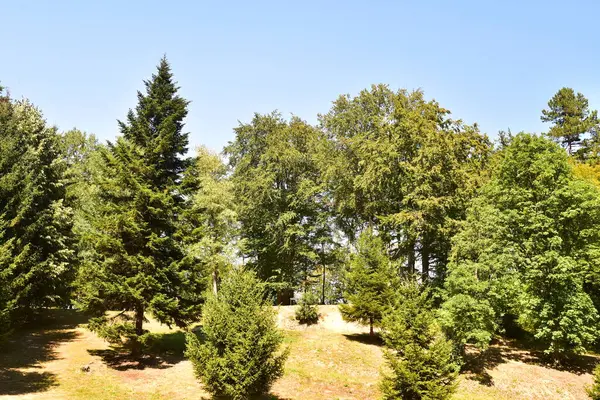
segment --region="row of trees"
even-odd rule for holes
[[[261,114],[235,128],[235,136],[220,156],[202,147],[190,157],[184,123],[189,102],[180,97],[168,63],[164,58],[138,98],[138,104],[119,125],[120,137],[105,144],[78,130],[63,132],[47,125],[38,109],[26,101],[14,101],[2,90],[0,105],[0,316],[3,333],[27,320],[43,307],[73,304],[91,314],[90,327],[111,342],[126,339],[134,352],[141,352],[148,335],[143,326],[147,313],[166,324],[185,327],[200,319],[202,304],[216,301],[223,280],[235,283],[241,264],[255,273],[273,303],[287,303],[295,291],[327,303],[346,303],[340,308],[345,318],[370,324],[372,334],[379,325],[390,349],[388,359],[396,377],[413,368],[407,363],[440,354],[430,365],[452,364],[452,342],[459,351],[469,342],[484,348],[496,334],[520,330],[540,341],[553,356],[584,351],[597,343],[600,272],[597,261],[600,220],[597,116],[583,95],[564,87],[550,100],[541,120],[552,123],[548,136],[502,133],[496,147],[477,127],[452,118],[450,112],[418,91],[394,90],[378,84],[353,96],[341,95],[314,127],[296,116],[286,120],[279,113]],[[385,385],[391,392],[405,389],[390,377]],[[207,352],[189,350],[197,359],[206,360]],[[455,367],[448,367],[444,376],[453,376]]]

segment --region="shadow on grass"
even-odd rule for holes
[[[557,370],[569,372],[579,375],[588,373],[592,373],[595,367],[600,361],[598,357],[587,355],[574,355],[558,359],[554,359],[546,355],[542,350],[531,348],[526,344],[515,341],[499,341],[491,346],[486,350],[482,352],[471,347],[467,349],[467,353],[464,358],[463,372],[472,374],[469,379],[476,380],[481,384],[487,386],[493,386],[494,384],[492,377],[487,371],[495,368],[501,364],[511,361],[517,361],[527,364],[540,366]]]
[[[372,336],[366,333],[359,334],[343,334],[348,340],[370,345],[383,346],[383,341],[380,335],[376,334]]]
[[[293,400],[290,398],[284,397],[280,397],[276,395],[272,394],[265,394],[267,395],[262,395],[250,397],[251,400]],[[213,396],[211,397],[203,397],[199,400],[226,400],[230,399],[229,397],[217,396]]]
[[[20,395],[46,391],[52,387],[57,386],[58,384],[55,374],[47,372],[23,372],[18,370],[8,369],[4,370],[0,370],[0,395]]]
[[[0,395],[18,395],[45,391],[58,384],[55,374],[44,371],[30,371],[30,369],[41,369],[41,363],[49,362],[59,358],[55,348],[63,343],[71,341],[77,337],[77,333],[73,329],[86,320],[85,316],[73,310],[45,310],[36,315],[34,319],[27,323],[24,328],[15,331],[0,348]]]
[[[109,367],[116,370],[123,371],[133,369],[142,370],[147,368],[160,369],[164,369],[169,368],[184,360],[185,344],[185,332],[179,331],[170,333],[152,334],[149,338],[143,355],[139,356],[133,356],[129,348],[114,346],[110,349],[98,350],[88,350],[89,354],[100,357],[105,364]]]

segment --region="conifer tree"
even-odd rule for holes
[[[147,312],[162,323],[185,326],[199,317],[201,285],[193,265],[184,262],[184,249],[177,239],[178,223],[184,201],[181,188],[181,177],[187,162],[183,157],[187,150],[188,134],[183,131],[188,102],[177,94],[178,88],[175,83],[167,60],[163,58],[151,80],[145,82],[145,93],[138,93],[138,105],[128,113],[126,122],[118,122],[123,136],[99,151],[103,162],[97,180],[98,196],[95,208],[90,215],[90,228],[84,235],[84,240],[88,243],[87,254],[80,276],[80,303],[88,311],[96,314],[97,318],[91,320],[90,327],[109,340],[119,341],[124,337],[129,339],[134,351],[140,351],[141,336],[145,333],[143,325]],[[109,310],[122,311],[116,316],[108,317],[105,313]]]
[[[381,386],[384,399],[402,399],[409,400],[432,399],[440,400],[449,398],[455,390],[459,367],[453,360],[453,347],[451,342],[445,338],[435,319],[426,296],[414,281],[406,281],[401,284],[395,298],[394,305],[385,312],[382,323],[382,336],[387,349],[385,356],[390,372],[385,374]]]
[[[219,290],[216,294],[209,290],[203,312],[203,329],[204,337],[202,343],[194,333],[188,333],[186,356],[192,361],[196,375],[213,395],[239,400],[251,398],[251,396],[267,393],[274,381],[282,376],[284,364],[287,357],[287,350],[281,348],[283,337],[277,328],[275,311],[265,298],[265,285],[257,280],[254,273],[249,271],[237,270],[226,275],[223,279]]]
[[[56,129],[47,127],[40,111],[26,100],[14,102],[0,91],[0,287],[0,317],[5,322],[18,323],[31,316],[34,311],[42,307],[64,305],[69,295],[75,266],[74,259],[71,210],[64,205],[65,189],[63,178],[65,166],[60,157],[60,144]]]
[[[397,275],[399,271],[395,270],[394,265],[387,255],[382,239],[374,234],[372,230],[367,230],[359,236],[356,254],[352,254],[348,270],[345,277],[346,285],[344,296],[350,304],[342,304],[339,307],[344,320],[370,325],[370,336],[374,335],[374,327],[379,325],[384,311],[390,305],[397,281]]]
[[[549,100],[547,109],[542,110],[541,120],[544,122],[550,122],[554,125],[550,128],[549,135],[558,140],[565,146],[569,154],[573,154],[576,147],[580,145],[584,134],[592,134],[595,139],[600,124],[596,110],[589,110],[588,100],[583,94],[574,92],[571,88],[563,87]]]

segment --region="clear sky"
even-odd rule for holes
[[[284,115],[294,114],[315,123],[317,114],[327,112],[332,101],[342,93],[354,94],[374,83],[388,83],[392,88],[423,89],[427,98],[434,98],[467,123],[478,122],[482,130],[495,138],[498,129],[539,132],[547,128],[538,119],[549,98],[564,85],[586,94],[593,108],[600,108],[600,32],[598,28],[600,2],[592,1],[306,1],[132,1],[0,0],[0,83],[9,88],[13,97],[27,96],[42,109],[48,121],[64,130],[75,127],[95,134],[102,139],[113,139],[118,132],[116,120],[124,118],[128,109],[136,104],[136,90],[141,89],[163,54],[167,54],[183,96],[192,101],[187,122],[192,147],[201,143],[219,151],[233,136],[232,128],[251,119],[254,112],[266,113],[278,108]]]

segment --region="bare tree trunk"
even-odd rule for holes
[[[424,241],[422,247],[421,252],[422,274],[422,279],[423,283],[427,282],[429,279],[430,262],[429,257],[429,245],[428,243]]]
[[[415,244],[413,240],[410,244],[408,251],[407,263],[408,269],[409,274],[414,274],[415,272]]]
[[[143,334],[144,308],[142,304],[138,304],[135,309],[135,331],[136,337],[132,349],[132,353],[134,356],[138,356],[142,353],[140,338]]]
[[[212,286],[213,292],[216,296],[218,289],[218,272],[215,268],[212,273]]]
[[[324,247],[322,243],[321,245],[321,251],[322,267],[323,271],[322,274],[322,295],[321,304],[325,306],[325,289],[326,273],[326,269],[324,261],[323,263],[324,255]]]
[[[370,328],[370,332],[369,333],[372,338],[374,335],[374,327],[373,325],[374,323],[372,315],[371,317],[369,317]]]

